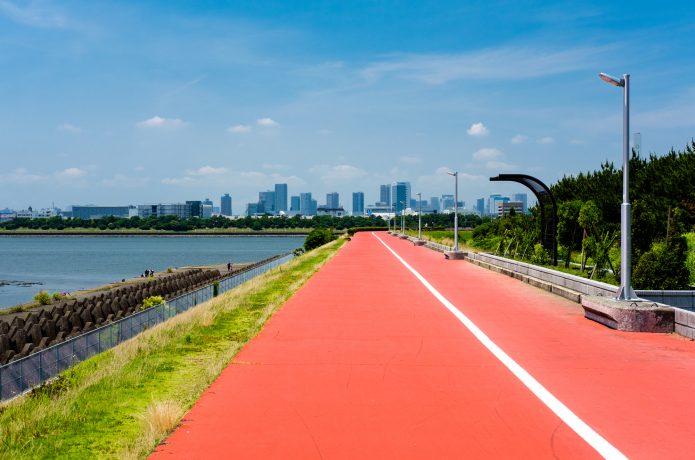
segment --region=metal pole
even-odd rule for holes
[[[455,204],[454,208],[455,212],[454,223],[454,251],[458,252],[459,248],[458,243],[458,172],[454,172],[455,182]]]
[[[421,209],[422,205],[421,194],[420,192],[416,195],[418,195],[418,202],[419,206],[418,213],[418,240],[422,240],[421,218]]]
[[[629,202],[629,127],[629,86],[630,74],[623,74],[623,81],[624,98],[623,117],[623,201],[621,207],[621,286],[617,298],[620,300],[632,300],[638,298],[631,287],[631,206]]]
[[[406,234],[405,233],[404,217],[405,213],[405,202],[401,202],[402,206],[403,205],[402,209],[402,213],[401,218],[402,216],[401,222],[402,220],[401,231],[402,235]]]

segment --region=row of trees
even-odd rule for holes
[[[695,217],[695,141],[681,151],[673,150],[660,158],[653,154],[643,159],[633,152],[630,162],[630,198],[632,210],[633,285],[639,289],[686,289],[692,278],[688,263],[688,248],[684,234],[694,229]],[[620,278],[620,211],[622,199],[622,170],[607,162],[596,171],[564,177],[550,188],[558,204],[557,236],[565,266],[568,267],[578,253],[580,269],[593,278]],[[476,228],[473,235],[473,244],[511,257],[543,259],[536,243],[540,238],[540,224],[536,209],[529,217],[511,214],[505,218]]]
[[[348,216],[341,217],[323,216],[313,216],[310,220],[297,215],[292,217],[280,216],[242,217],[234,220],[219,216],[204,219],[196,218],[181,219],[175,216],[168,216],[141,218],[104,217],[99,219],[84,220],[77,218],[67,218],[55,217],[43,219],[16,219],[0,223],[0,229],[11,230],[23,229],[46,230],[94,229],[103,230],[148,230],[171,231],[190,231],[212,229],[226,229],[265,230],[327,228],[332,228],[340,230],[357,227],[386,227],[386,221],[378,217]],[[423,226],[434,227],[449,227],[453,225],[453,214],[422,215]],[[482,221],[477,215],[463,215],[458,219],[462,227],[479,225]],[[417,216],[405,216],[406,225],[411,228],[417,225]],[[399,215],[396,220],[398,225],[402,222]]]

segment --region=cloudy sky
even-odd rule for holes
[[[671,147],[682,149],[695,135],[695,3],[688,1],[654,2],[406,1],[281,2],[170,2],[0,0],[0,208],[64,206],[72,204],[132,204],[213,198],[232,193],[235,213],[276,182],[288,182],[290,195],[311,190],[322,204],[326,192],[339,191],[343,205],[351,207],[350,192],[364,190],[368,204],[378,199],[378,184],[407,179],[425,197],[454,192],[447,170],[460,171],[460,193],[468,208],[481,195],[524,191],[518,186],[489,182],[488,177],[511,172],[531,174],[550,184],[563,176],[597,168],[605,160],[621,164],[622,92],[598,79],[598,72],[632,75],[632,132],[641,132],[643,153],[665,154]]]

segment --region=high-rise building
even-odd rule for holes
[[[316,215],[317,211],[317,202],[312,197],[311,191],[304,193],[300,193],[300,214],[307,216],[311,216]]]
[[[396,213],[400,213],[404,209],[410,206],[411,196],[411,188],[409,182],[393,182],[391,185],[391,190],[390,194],[391,198],[391,203]]]
[[[487,214],[493,216],[497,215],[497,208],[495,204],[495,199],[502,196],[499,194],[491,194],[488,199],[487,208]]]
[[[225,216],[232,216],[232,200],[231,196],[227,193],[226,194],[222,196],[220,200],[221,206],[220,205],[221,210],[221,214]]]
[[[526,215],[528,211],[527,198],[527,194],[525,193],[514,193],[512,197],[512,201],[514,202],[518,202],[522,203],[522,208],[521,212]]]
[[[480,216],[486,215],[485,214],[485,199],[483,198],[478,198],[476,201],[476,209],[478,212]]]
[[[352,197],[352,216],[360,216],[364,215],[364,192],[353,192]]]
[[[206,205],[213,206],[213,202],[209,198],[205,198],[201,203],[204,205]]]
[[[430,200],[430,206],[433,212],[438,212],[441,210],[440,205],[440,201],[439,197],[431,197]]]
[[[339,195],[336,191],[331,193],[326,194],[326,207],[329,208],[337,208],[340,206],[339,201]]]
[[[380,198],[379,202],[386,206],[390,206],[391,204],[391,186],[388,184],[383,184],[385,185],[380,185]]]
[[[146,218],[151,216],[155,217],[166,216],[175,216],[183,219],[193,217],[203,217],[202,202],[200,201],[187,201],[184,203],[154,204],[142,205],[138,205],[138,216],[142,218]]]
[[[454,195],[449,194],[445,194],[441,196],[441,209],[444,211],[453,211],[454,209]]]
[[[204,218],[211,218],[213,214],[213,206],[214,205],[202,203],[204,204],[201,204],[201,217]]]
[[[288,209],[287,207],[288,203],[288,191],[287,184],[283,183],[284,184],[275,184],[275,213],[285,212],[286,213]]]
[[[291,196],[290,212],[295,213],[299,213],[300,211],[300,196]]]
[[[249,216],[253,216],[257,214],[258,212],[258,203],[249,203],[247,204],[246,215]]]
[[[510,202],[510,198],[505,196],[497,195],[493,196],[491,195],[492,204],[491,207],[491,211],[490,215],[495,216],[499,215],[499,212],[500,206],[504,206],[503,203],[507,203]]]
[[[275,207],[275,191],[266,191],[264,192],[259,192],[258,211],[260,213],[274,214],[276,210]]]
[[[202,202],[200,201],[195,200],[191,201],[187,201],[185,202],[188,207],[189,205],[190,213],[190,217],[202,217]]]

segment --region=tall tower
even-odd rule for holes
[[[364,215],[364,192],[353,192],[352,197],[352,216],[360,216]]]
[[[275,184],[275,210],[278,214],[281,211],[287,213],[288,195],[288,191],[287,184]]]
[[[220,207],[221,214],[225,216],[232,216],[232,199],[228,192],[226,194],[221,197],[220,202],[221,206]]]

